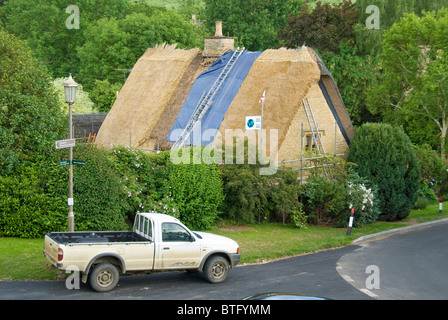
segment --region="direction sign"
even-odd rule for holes
[[[86,165],[86,162],[85,161],[77,160],[72,160],[71,162],[73,165],[77,165],[82,166]],[[71,160],[64,160],[59,162],[59,165],[62,166],[70,165],[70,161]]]
[[[76,142],[75,143],[75,139],[69,139],[65,140],[60,140],[55,142],[55,145],[56,149],[67,148],[74,147]]]
[[[72,160],[72,164],[74,165],[78,165],[83,166],[87,163],[85,161],[77,160]]]

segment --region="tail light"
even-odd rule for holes
[[[63,257],[63,250],[60,248],[58,248],[58,261],[62,261]]]

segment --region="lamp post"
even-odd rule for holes
[[[76,98],[76,93],[78,85],[73,79],[71,73],[67,81],[63,83],[65,91],[65,99],[69,106],[69,139],[73,139],[72,122],[72,106],[75,102]],[[69,147],[69,193],[68,204],[69,208],[68,221],[68,231],[73,233],[74,229],[73,201],[73,147]]]

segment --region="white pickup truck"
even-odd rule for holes
[[[135,218],[133,231],[95,232],[55,232],[46,234],[44,246],[44,256],[55,266],[60,270],[79,270],[84,283],[88,282],[94,291],[103,292],[113,290],[118,283],[120,274],[137,271],[147,271],[151,272],[175,270],[195,270],[202,271],[206,279],[213,283],[219,283],[226,279],[229,269],[237,265],[240,260],[239,245],[234,241],[225,237],[202,232],[192,232],[177,219],[168,215],[153,213],[138,213]]]

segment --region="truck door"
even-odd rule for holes
[[[180,269],[197,268],[200,262],[201,250],[200,243],[182,226],[176,223],[164,222],[162,225],[162,241],[160,245],[161,261],[163,269]]]

